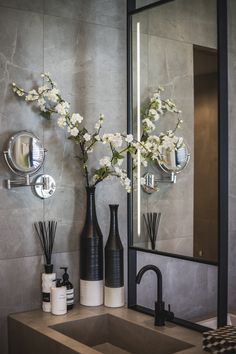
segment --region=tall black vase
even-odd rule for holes
[[[87,306],[97,306],[103,304],[103,237],[97,220],[95,200],[95,187],[86,187],[87,197],[87,205],[86,220],[80,238],[80,304]]]
[[[110,209],[110,230],[108,239],[105,248],[105,306],[112,307],[119,307],[124,306],[124,280],[123,247],[120,238],[118,224],[118,209],[119,205],[109,205]]]

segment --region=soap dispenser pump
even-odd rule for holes
[[[51,289],[52,300],[51,309],[52,314],[57,315],[63,315],[67,313],[66,293],[66,287],[62,285],[61,279],[56,279],[53,281],[56,281],[56,287],[52,288]]]
[[[69,274],[67,272],[68,267],[61,267],[59,268],[64,270],[64,274],[62,275],[63,281],[62,280],[62,285],[66,287],[67,307],[67,310],[71,310],[73,308],[74,302],[74,288],[72,284],[69,280]]]

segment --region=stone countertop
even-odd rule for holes
[[[8,317],[23,324],[55,341],[60,343],[76,352],[83,354],[98,354],[99,352],[61,333],[50,327],[58,324],[90,317],[103,314],[111,314],[118,317],[153,330],[179,340],[181,340],[193,345],[194,347],[177,352],[180,354],[202,354],[206,353],[202,349],[202,334],[180,326],[167,322],[165,326],[161,327],[155,327],[153,323],[154,319],[147,315],[125,308],[116,308],[118,309],[107,308],[103,306],[95,307],[87,307],[76,305],[74,309],[70,311],[65,315],[57,316],[38,310],[21,313],[13,314]]]

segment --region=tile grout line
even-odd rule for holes
[[[34,255],[28,255],[20,257],[1,258],[0,257],[0,262],[3,261],[9,261],[21,259],[28,258],[32,258],[36,257],[39,258],[43,257],[43,254],[36,254]],[[77,250],[67,251],[52,252],[53,255],[62,254],[67,254],[76,253],[80,250],[79,249],[75,249]]]
[[[0,10],[1,8],[6,9],[11,9],[17,11],[24,12],[28,12],[44,16],[52,17],[60,19],[70,20],[70,22],[79,23],[83,23],[93,25],[95,25],[107,28],[115,29],[122,32],[126,32],[126,28],[111,26],[113,25],[108,25],[94,22],[90,21],[86,21],[82,19],[79,19],[56,15],[45,13],[45,11],[43,8],[43,12],[36,11],[25,9],[23,9],[12,7],[1,5],[0,6]]]

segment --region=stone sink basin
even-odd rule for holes
[[[191,344],[182,341],[148,328],[142,326],[129,321],[110,314],[103,314],[99,315],[77,320],[57,324],[49,327],[101,353],[108,354],[146,354],[172,354],[193,347]]]

